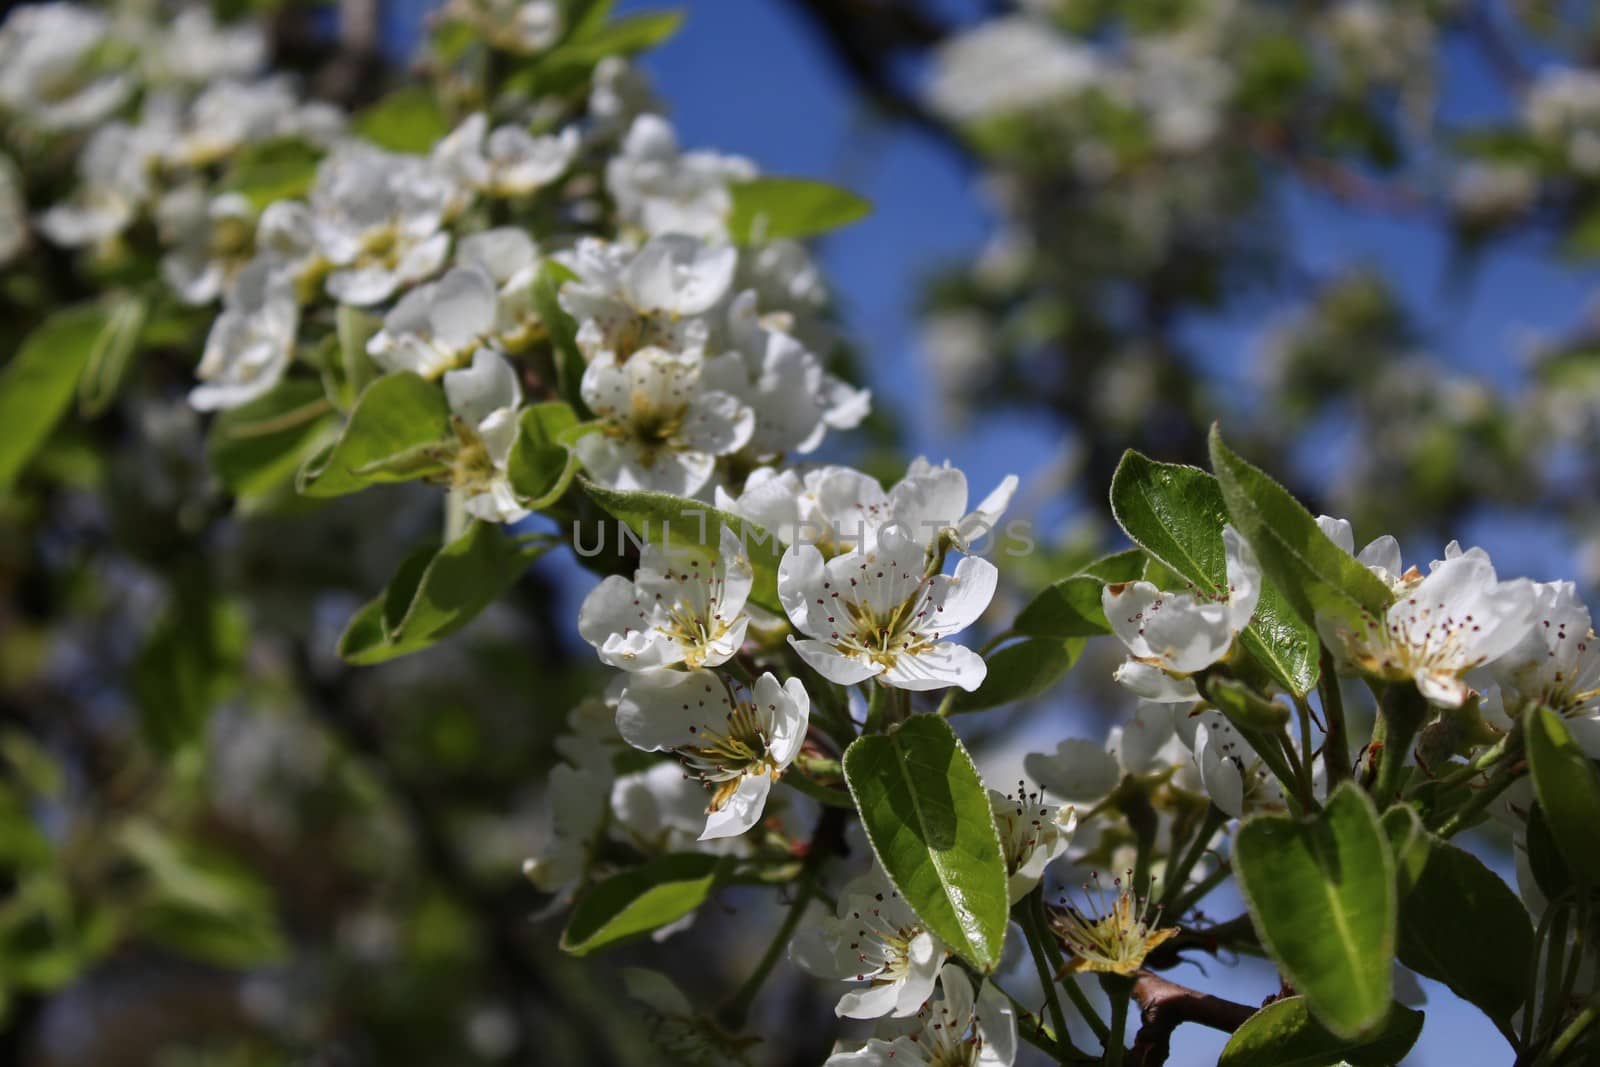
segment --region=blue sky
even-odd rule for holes
[[[974,175],[943,147],[911,130],[873,124],[806,24],[784,0],[691,0],[683,31],[646,60],[686,145],[748,155],[768,173],[822,178],[849,187],[875,202],[871,218],[829,237],[821,246],[823,261],[877,399],[902,416],[913,448],[962,465],[979,493],[1012,471],[1026,479],[1059,454],[1061,431],[1044,420],[1007,413],[954,432],[936,417],[932,391],[921,380],[914,309],[920,280],[931,267],[973,256],[991,224],[975,192]],[[1353,212],[1313,192],[1282,190],[1281,208],[1302,263],[1323,275],[1351,264],[1380,263],[1419,319],[1428,349],[1508,390],[1518,385],[1517,347],[1534,331],[1555,335],[1580,320],[1594,287],[1596,274],[1556,266],[1536,243],[1521,244],[1483,263],[1466,290],[1450,289],[1451,248],[1439,228],[1428,221]],[[1407,1065],[1439,1067],[1510,1060],[1504,1042],[1478,1013],[1430,982],[1429,1025]],[[1465,541],[1484,544],[1509,571],[1543,579],[1570,576],[1575,567],[1566,540],[1539,519],[1490,517],[1461,532]],[[1246,311],[1185,325],[1208,367],[1245,383],[1255,339],[1274,311],[1257,301]],[[1473,54],[1451,47],[1441,97],[1448,122],[1502,118],[1503,98]],[[1174,975],[1241,998],[1256,1000],[1275,990],[1263,968],[1251,965],[1234,972],[1208,965],[1209,980],[1186,968]],[[391,7],[387,39],[399,49],[416,38],[418,0]],[[1180,1033],[1179,1049],[1214,1056],[1222,1037]],[[664,6],[639,0],[621,0],[622,11]],[[1509,876],[1504,856],[1485,855]],[[1417,546],[1421,558],[1432,558],[1437,546]]]

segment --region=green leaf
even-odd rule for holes
[[[389,471],[382,464],[421,446],[445,443],[451,436],[448,406],[442,389],[411,372],[381,376],[363,391],[337,441],[313,457],[301,468],[296,485],[302,494],[314,497],[331,497],[355,492],[373,484],[408,480],[416,475],[409,470]]]
[[[243,406],[219,413],[207,434],[206,450],[211,470],[247,511],[265,502],[292,492],[296,472],[311,452],[332,432],[336,416],[322,388],[313,379],[286,379],[266,395]]]
[[[1395,863],[1398,889],[1402,900],[1421,876],[1429,855],[1429,835],[1416,809],[1409,804],[1397,804],[1384,812],[1381,820]]]
[[[1244,684],[1229,678],[1215,678],[1207,685],[1207,695],[1225,717],[1237,727],[1257,733],[1272,735],[1287,725],[1290,715],[1289,707],[1279,702],[1265,699]]]
[[[664,10],[638,13],[607,22],[597,18],[586,18],[569,38],[537,62],[532,69],[538,83],[549,82],[562,83],[589,72],[602,60],[612,55],[631,55],[656,46],[670,38],[681,26],[684,16],[681,10]]]
[[[148,744],[166,756],[201,742],[212,711],[234,683],[246,642],[246,626],[240,613],[225,602],[192,589],[181,594],[172,609],[156,623],[133,663],[132,690],[139,704],[141,731]]]
[[[528,406],[520,416],[519,433],[508,462],[508,478],[518,495],[527,499],[530,510],[540,510],[550,506],[566,492],[578,469],[578,458],[565,441],[579,426],[576,415],[570,406],[560,401]]]
[[[577,901],[560,940],[563,950],[580,957],[625,939],[657,929],[697,909],[711,893],[724,862],[719,857],[697,853],[666,855],[593,884]]]
[[[1549,708],[1536,707],[1529,710],[1525,723],[1526,746],[1533,785],[1550,834],[1569,867],[1593,884],[1600,884],[1600,850],[1595,847],[1595,828],[1600,825],[1600,774],[1573,739],[1559,716]]]
[[[1301,995],[1274,1001],[1249,1018],[1231,1037],[1218,1060],[1218,1067],[1338,1067],[1341,1063],[1357,1067],[1389,1067],[1402,1061],[1420,1035],[1424,1019],[1423,1013],[1393,1004],[1383,1027],[1369,1038],[1342,1039],[1318,1024]]]
[[[549,545],[526,547],[506,536],[496,524],[475,522],[458,538],[437,551],[421,550],[405,561],[384,593],[361,608],[347,625],[339,641],[339,653],[348,663],[370,665],[421,650],[464,627],[507,589]]]
[[[285,952],[271,889],[249,868],[222,852],[192,842],[180,841],[145,821],[127,823],[117,834],[117,843],[149,876],[152,892],[139,904],[134,921],[144,935],[175,950],[224,966],[245,966],[279,960]]]
[[[1040,696],[1065,676],[1078,659],[1086,643],[1083,638],[1030,638],[1003,646],[987,657],[988,673],[977,691],[957,693],[951,705],[951,713],[971,712],[1004,705]]]
[[[1029,636],[1066,638],[1095,636],[1112,633],[1102,607],[1103,581],[1088,575],[1077,575],[1056,581],[1041,591],[1018,615],[1012,627],[1014,632]]]
[[[1240,886],[1261,941],[1288,981],[1303,994],[1319,1022],[1341,1038],[1352,1039],[1372,1034],[1387,1016],[1392,996],[1392,962],[1396,946],[1397,900],[1394,862],[1371,800],[1355,783],[1345,782],[1333,793],[1322,812],[1306,822],[1283,815],[1258,815],[1241,825],[1233,853]]]
[[[576,341],[577,322],[561,307],[558,296],[560,285],[572,275],[552,260],[545,263],[533,285],[532,294],[535,309],[549,335],[554,354],[558,390],[561,396],[583,420],[591,414],[581,396],[581,384],[587,363]]]
[[[381,148],[400,153],[427,154],[450,130],[450,123],[443,111],[438,94],[425,86],[408,86],[392,92],[359,114],[354,121],[354,131]]]
[[[1129,449],[1114,474],[1110,494],[1113,515],[1131,539],[1159,563],[1213,596],[1227,593],[1226,556],[1221,534],[1230,517],[1218,480],[1196,467],[1156,463]],[[1319,644],[1311,620],[1296,615],[1268,574],[1264,581],[1255,613],[1240,641],[1281,686],[1299,696],[1313,689],[1318,675]]]
[[[1383,582],[1323,534],[1312,515],[1278,483],[1228,449],[1214,426],[1210,438],[1212,464],[1234,525],[1253,546],[1265,572],[1304,621],[1314,622],[1319,614],[1327,614],[1353,629],[1383,617],[1394,596]]]
[[[674,543],[716,551],[723,529],[730,529],[739,537],[752,566],[754,581],[750,601],[781,615],[784,611],[777,595],[777,569],[784,549],[776,536],[755,523],[716,509],[700,501],[658,492],[612,490],[597,485],[585,478],[578,477],[582,490],[607,513],[624,523],[647,543],[665,537]]]
[[[219,193],[236,193],[245,197],[258,213],[274,202],[304,198],[311,188],[323,153],[315,146],[297,138],[280,138],[241,148],[220,182]]]
[[[1504,1027],[1528,998],[1527,983],[1535,947],[1534,933],[1526,911],[1515,892],[1477,858],[1433,835],[1421,836],[1425,856],[1420,875],[1401,897],[1398,954],[1400,961],[1415,972],[1442,982]]]
[[[94,359],[111,318],[100,304],[85,304],[57,311],[32,331],[0,373],[0,493],[8,490],[37,448],[43,443],[71,401],[81,372]]]
[[[856,222],[871,212],[871,203],[851,192],[816,180],[779,177],[760,177],[728,185],[732,201],[727,228],[734,241],[741,244],[810,237]]]
[[[1547,900],[1555,900],[1573,888],[1573,876],[1563,858],[1551,832],[1541,806],[1536,801],[1528,810],[1525,842],[1528,865],[1539,890]]]
[[[1128,582],[1138,580],[1143,576],[1148,558],[1142,549],[1135,547],[1104,556],[1083,568],[1082,574],[1109,583]]]
[[[102,414],[114,401],[137,349],[147,312],[146,302],[139,297],[124,295],[113,299],[104,330],[94,347],[89,362],[78,382],[78,408],[81,417],[92,418]]]
[[[846,751],[843,761],[846,778],[875,854],[894,885],[931,931],[974,966],[990,972],[1000,960],[1008,916],[1007,876],[987,792],[967,752],[946,721],[934,715],[916,715],[884,734],[859,737]]]

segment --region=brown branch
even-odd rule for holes
[[[1140,1006],[1142,1023],[1127,1061],[1128,1067],[1157,1067],[1166,1063],[1170,1052],[1171,1035],[1178,1025],[1186,1022],[1195,1023],[1231,1034],[1257,1011],[1253,1007],[1195,991],[1167,980],[1148,971],[1140,971],[1134,982],[1132,996]]]

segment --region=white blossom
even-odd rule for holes
[[[618,777],[612,787],[610,797],[613,833],[649,854],[694,851],[722,854],[743,854],[749,851],[749,840],[738,837],[699,839],[707,822],[707,799],[705,785],[676,761],[664,760],[645,770]]]
[[[940,994],[929,1000],[913,1019],[902,1022],[896,1020],[880,1024],[879,1032],[857,1051],[833,1053],[826,1062],[826,1067],[1012,1067],[1018,1050],[1015,1011],[1007,997],[993,983],[986,980],[975,998],[968,975],[956,963],[945,964],[938,977]]]
[[[156,205],[155,217],[165,245],[169,250],[160,263],[163,280],[188,305],[205,305],[219,298],[229,280],[250,258],[255,226],[255,212],[248,200],[237,192],[211,196],[200,183],[186,183],[166,193]]]
[[[872,550],[882,531],[893,526],[911,541],[930,546],[943,534],[964,552],[995,528],[1015,489],[1018,479],[1009,475],[972,511],[967,511],[968,493],[965,473],[947,463],[936,467],[920,456],[911,463],[905,476],[888,492],[872,477],[847,467],[831,466],[804,472],[759,468],[748,477],[743,491],[737,498],[722,492],[717,505],[760,524],[786,544],[806,543],[829,554],[854,549]]]
[[[780,684],[770,672],[760,676],[748,692],[735,687],[733,683],[709,670],[644,672],[633,676],[618,705],[617,728],[629,745],[648,751],[667,751],[677,755],[688,771],[712,790],[702,840],[738,836],[760,822],[771,787],[799,753],[807,732],[809,697],[797,678]]]
[[[208,4],[185,5],[171,20],[153,20],[145,24],[146,38],[140,45],[139,56],[142,77],[151,84],[206,85],[227,78],[246,77],[258,71],[268,57],[268,43],[260,23],[250,18],[219,26]]]
[[[443,375],[443,385],[452,414],[459,445],[452,472],[452,491],[461,494],[466,513],[484,521],[502,523],[518,521],[529,514],[512,488],[507,471],[510,454],[518,436],[518,417],[523,393],[515,370],[501,354],[489,348],[479,348],[468,368],[449,371]]]
[[[1067,851],[1077,824],[1076,809],[1046,804],[1043,790],[1028,791],[1025,781],[1019,783],[1015,794],[1003,794],[991,788],[989,795],[1008,875],[1009,895],[1012,903],[1019,901],[1038,885],[1047,866]]]
[[[579,612],[579,633],[597,649],[603,662],[630,672],[681,665],[693,668],[721,665],[735,655],[744,642],[748,619],[744,609],[754,579],[751,566],[737,535],[724,527],[718,549],[672,543],[652,543],[645,546],[634,579],[610,575],[587,596]]]
[[[561,287],[560,302],[579,324],[577,343],[591,362],[608,352],[620,363],[644,347],[658,346],[682,354],[699,354],[709,338],[709,324],[701,316],[726,298],[739,257],[731,246],[706,244],[692,237],[672,235],[654,238],[637,251],[591,238],[581,239],[572,251],[556,259],[578,276]]]
[[[1162,590],[1148,581],[1107,584],[1102,592],[1102,605],[1114,633],[1128,649],[1132,658],[1117,672],[1117,680],[1148,700],[1180,701],[1196,698],[1193,684],[1182,677],[1210,667],[1228,653],[1235,637],[1249,622],[1259,598],[1261,580],[1260,569],[1250,545],[1229,525],[1222,534],[1225,549],[1227,588],[1220,596],[1193,590],[1181,593]],[[1180,676],[1169,680],[1161,675]]]
[[[113,42],[111,20],[102,12],[73,3],[55,2],[14,7],[0,27],[0,106],[39,130],[54,132],[86,129],[108,118],[128,100],[135,87],[129,74],[101,62],[99,53]]]
[[[711,480],[718,457],[735,453],[749,440],[754,428],[754,415],[738,398],[702,384],[703,360],[696,354],[681,355],[653,347],[637,351],[624,362],[607,350],[588,365],[580,385],[582,398],[601,423],[599,431],[580,438],[575,448],[587,472],[599,483],[622,490],[649,489],[685,496],[695,495]]]
[[[605,141],[623,134],[641,113],[660,111],[660,105],[645,74],[625,57],[614,55],[603,58],[595,67],[588,102],[588,113],[590,121],[590,139],[597,141]]]
[[[1197,715],[1180,717],[1176,723],[1178,731],[1191,749],[1201,787],[1218,809],[1237,819],[1254,810],[1282,810],[1285,806],[1282,790],[1254,750],[1220,712],[1208,708]]]
[[[161,131],[149,126],[114,122],[100,127],[91,135],[78,160],[80,186],[70,198],[46,210],[39,219],[39,228],[52,243],[69,247],[84,247],[110,241],[132,224],[153,195],[152,171],[164,144]]]
[[[519,351],[533,339],[536,329],[542,327],[533,299],[533,286],[540,269],[539,248],[524,229],[507,226],[483,231],[461,239],[457,246],[456,263],[460,266],[478,269],[491,278],[498,290],[493,329],[495,338],[510,351]]]
[[[1381,620],[1375,620],[1357,634],[1324,622],[1325,636],[1357,669],[1393,681],[1412,680],[1427,699],[1446,708],[1460,707],[1471,690],[1463,675],[1502,656],[1524,639],[1534,623],[1535,593],[1530,581],[1500,582],[1486,553],[1477,548],[1464,552],[1452,543],[1444,561],[1435,561],[1428,576],[1403,591]]]
[[[1535,602],[1532,627],[1512,649],[1491,665],[1490,671],[1498,681],[1502,696],[1510,696],[1516,706],[1541,703],[1567,718],[1567,728],[1584,751],[1593,757],[1600,756],[1600,641],[1593,630],[1589,610],[1578,598],[1573,582],[1534,583]]]
[[[1059,741],[1053,754],[1029,753],[1024,758],[1024,767],[1028,775],[1052,793],[1078,803],[1094,803],[1109,795],[1120,782],[1123,772],[1116,756],[1103,746],[1084,739],[1069,738]]]
[[[837,915],[808,918],[789,946],[792,961],[815,976],[867,985],[843,994],[835,1008],[838,1015],[851,1018],[909,1017],[919,1011],[932,993],[941,968],[949,954],[945,945],[931,932],[877,867],[847,884],[838,896]]]
[[[342,303],[365,307],[385,300],[399,289],[427,278],[442,266],[449,252],[450,234],[441,228],[458,187],[419,157],[386,152],[367,144],[348,142],[321,163],[310,197],[311,219],[319,251],[334,268],[327,278],[327,292]]]
[[[1093,87],[1103,76],[1103,67],[1091,48],[1077,43],[1042,20],[1020,15],[988,20],[979,26],[955,36],[938,49],[934,58],[934,76],[928,94],[935,110],[960,121],[970,121],[1058,104],[1065,98]]]
[[[228,288],[223,311],[212,325],[196,375],[200,382],[189,394],[190,405],[202,411],[238,407],[265,394],[280,381],[292,358],[299,321],[299,311],[289,281],[266,260],[256,260],[241,270]]]
[[[945,639],[973,624],[988,606],[996,588],[997,570],[987,560],[964,556],[951,575],[926,573],[927,553],[924,545],[891,528],[881,533],[873,550],[856,549],[827,561],[813,545],[792,544],[779,563],[779,597],[792,623],[805,637],[790,636],[790,643],[808,664],[831,681],[849,686],[876,677],[884,685],[912,690],[929,690],[955,685],[971,692],[983,682],[988,666],[974,651]]]
[[[419,286],[406,293],[385,316],[382,328],[368,339],[367,350],[379,366],[390,372],[411,371],[431,379],[461,364],[497,325],[498,289],[490,276],[476,267],[455,267],[436,281]]]
[[[1320,514],[1316,521],[1322,532],[1346,553],[1352,556],[1393,590],[1420,580],[1421,575],[1413,569],[1409,571],[1403,569],[1400,547],[1393,535],[1383,535],[1371,541],[1358,554],[1354,548],[1353,526],[1346,520]]]
[[[571,166],[580,145],[580,137],[576,127],[569,127],[556,134],[536,136],[521,126],[505,125],[489,131],[487,116],[475,112],[436,146],[433,152],[434,162],[464,187],[475,189],[489,196],[508,197],[528,195],[558,179]]]
[[[710,239],[724,236],[732,201],[727,185],[756,177],[758,169],[747,159],[708,152],[681,152],[671,123],[655,114],[637,116],[623,141],[620,152],[607,162],[606,183],[624,222],[638,227],[650,235],[683,234]]]

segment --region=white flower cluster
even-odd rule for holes
[[[600,62],[585,112],[554,128],[541,101],[526,105],[523,120],[470,114],[424,154],[388,150],[349,130],[336,108],[300,99],[288,78],[257,76],[265,48],[256,27],[220,27],[188,11],[154,44],[118,48],[122,29],[108,16],[65,3],[18,9],[0,30],[0,108],[42,132],[80,130],[76,189],[37,217],[36,230],[55,244],[107,254],[142,220],[155,223],[166,282],[188,304],[223,301],[199,365],[191,403],[203,410],[235,408],[269,394],[313,347],[307,335],[329,307],[359,308],[383,321],[366,348],[380,370],[443,379],[464,457],[449,466],[467,513],[485,521],[514,522],[528,513],[506,476],[529,370],[512,360],[560,327],[540,317],[533,294],[543,272],[554,272],[561,308],[575,320],[584,364],[579,392],[598,423],[578,447],[589,477],[610,487],[708,495],[737,471],[817,449],[829,430],[854,427],[868,414],[869,397],[825,369],[835,338],[826,318],[828,296],[804,248],[791,241],[735,245],[728,230],[732,183],[757,176],[748,160],[680,149],[672,129],[623,60]],[[446,14],[488,33],[491,45],[524,54],[545,49],[561,30],[558,4],[457,3]],[[318,160],[303,200],[243,184],[254,151]],[[0,255],[15,255],[27,239],[20,191],[0,164]],[[582,172],[594,172],[614,205],[613,230],[595,233],[599,207]],[[489,224],[520,217],[567,220],[553,224]]]
[[[1426,573],[1402,565],[1399,545],[1392,536],[1378,537],[1357,554],[1349,522],[1324,516],[1317,521],[1330,540],[1359,561],[1395,595],[1387,614],[1357,629],[1323,620],[1319,629],[1341,666],[1378,681],[1411,684],[1437,710],[1461,709],[1477,691],[1485,723],[1502,732],[1512,727],[1506,707],[1546,706],[1567,718],[1569,731],[1589,755],[1600,757],[1600,645],[1572,582],[1500,581],[1486,551],[1451,543]],[[1191,590],[1172,593],[1145,581],[1106,585],[1102,601],[1109,625],[1130,654],[1114,677],[1143,700],[1128,725],[1115,728],[1104,749],[1087,741],[1065,740],[1054,756],[1032,755],[1027,764],[1030,775],[1057,795],[1079,803],[1104,798],[1124,774],[1141,776],[1179,765],[1184,772],[1170,781],[1174,787],[1205,794],[1225,813],[1238,818],[1251,809],[1284,807],[1283,792],[1255,751],[1219,711],[1205,706],[1194,679],[1225,660],[1255,611],[1263,579],[1251,548],[1231,527],[1224,527],[1228,590],[1219,597]]]
[[[998,520],[1015,482],[1011,478],[974,513],[968,513],[966,479],[959,470],[918,460],[901,482],[887,492],[866,474],[841,467],[753,474],[739,498],[723,497],[730,510],[763,524],[788,545],[777,572],[777,595],[795,632],[788,639],[794,654],[827,681],[849,686],[875,679],[879,685],[917,692],[956,685],[974,690],[983,680],[986,665],[974,652],[947,639],[977,620],[994,594],[997,570],[987,560],[965,555],[948,576],[940,569],[946,545],[964,545],[962,530]],[[778,621],[750,602],[755,577],[746,547],[732,528],[723,527],[716,547],[653,542],[645,546],[633,577],[610,576],[590,593],[580,611],[579,630],[605,663],[628,673],[615,715],[619,733],[635,748],[673,753],[711,792],[703,837],[739,836],[758,823],[772,785],[794,761],[806,737],[811,698],[798,678],[752,677],[739,659],[755,629],[770,634]],[[807,543],[798,520],[803,507],[808,521],[830,534],[818,543]],[[780,497],[768,488],[789,481],[813,488]],[[784,508],[796,515],[797,525],[783,524]]]

